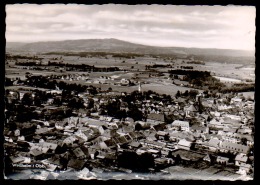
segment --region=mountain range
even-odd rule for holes
[[[146,54],[161,55],[159,54],[168,55],[185,56],[189,55],[208,56],[219,56],[242,57],[254,57],[255,54],[254,51],[237,50],[225,49],[212,49],[196,48],[174,47],[166,47],[150,46],[128,42],[111,38],[113,39],[88,39],[74,40],[56,41],[38,42],[30,43],[8,42],[6,44],[6,50],[10,51],[42,53],[49,52],[98,52],[121,53],[129,53]]]

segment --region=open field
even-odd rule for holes
[[[38,57],[43,57],[42,62],[49,62],[47,61],[77,64],[93,65],[97,67],[107,67],[116,66],[129,72],[120,71],[110,72],[88,72],[66,71],[61,71],[58,69],[54,69],[57,71],[45,70],[41,71],[26,69],[20,69],[16,67],[14,62],[10,62],[6,67],[6,77],[11,78],[20,77],[22,80],[25,76],[25,73],[28,72],[37,75],[60,75],[81,74],[87,75],[89,80],[83,81],[72,81],[64,80],[70,83],[79,83],[83,85],[92,85],[100,88],[103,90],[107,90],[110,86],[114,91],[125,92],[131,92],[138,89],[138,85],[128,87],[128,86],[115,85],[119,84],[121,79],[128,79],[136,83],[141,82],[143,91],[151,90],[161,94],[165,94],[174,96],[178,90],[182,92],[191,89],[187,87],[183,87],[172,84],[172,80],[169,77],[168,70],[173,69],[177,69],[181,66],[192,66],[194,70],[206,71],[210,71],[212,75],[214,75],[222,81],[241,82],[246,79],[254,80],[254,66],[245,64],[229,64],[213,62],[205,62],[205,65],[195,64],[190,64],[188,59],[176,59],[166,60],[161,58],[145,57],[137,57],[133,59],[121,58],[113,58],[110,56],[106,57],[84,57],[72,56],[50,55],[41,55]],[[156,73],[150,72],[144,72],[146,65],[153,65],[156,64],[161,64],[165,65],[170,64],[173,68],[154,68]],[[162,76],[150,76],[157,73],[156,71],[164,72]],[[113,78],[112,80],[101,79],[102,76]],[[105,80],[110,83],[106,85]],[[54,60],[54,58],[58,58],[58,60]]]

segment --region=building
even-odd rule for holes
[[[242,164],[246,164],[246,163],[248,160],[248,158],[246,154],[244,154],[240,153],[236,155],[235,160],[235,165],[237,166],[241,166]]]
[[[243,175],[244,175],[248,173],[249,173],[252,168],[250,164],[246,164],[242,163],[240,166],[238,171],[236,172]]]
[[[218,148],[219,150],[219,146],[220,140],[215,138],[211,138],[208,142],[204,142],[203,145],[204,146],[208,147],[210,151],[215,152]]]
[[[150,113],[149,115],[148,113],[147,120],[149,122],[164,122],[165,120],[164,114],[160,113],[159,114],[157,113]]]
[[[200,133],[205,133],[203,134],[209,133],[209,128],[205,126],[196,125],[192,125],[190,129],[190,131]]]
[[[230,158],[219,156],[218,156],[216,160],[217,163],[226,165],[228,163],[229,159]]]
[[[220,142],[219,147],[222,150],[226,151],[230,151],[240,153],[246,154],[248,153],[250,148],[248,147],[250,146],[246,146],[241,144],[233,143],[225,141],[224,142]]]
[[[175,120],[172,124],[173,127],[181,128],[182,131],[189,131],[190,130],[189,123],[190,122],[186,121]]]
[[[193,143],[184,139],[182,139],[178,142],[177,146],[179,149],[190,150],[192,144]]]

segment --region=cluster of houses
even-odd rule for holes
[[[195,100],[189,100],[187,104],[184,98],[174,99],[175,103],[171,104],[160,101],[154,100],[152,94],[150,99],[141,101],[131,102],[138,106],[139,110],[148,116],[143,120],[135,121],[129,117],[120,120],[109,116],[100,114],[99,109],[102,105],[106,105],[112,97],[108,95],[102,98],[93,97],[94,105],[96,111],[89,114],[81,110],[75,111],[76,115],[60,121],[49,120],[51,121],[34,120],[26,123],[17,123],[15,128],[6,127],[4,131],[5,139],[5,150],[9,157],[12,164],[22,164],[26,163],[39,162],[44,165],[47,171],[53,172],[57,170],[65,170],[69,169],[80,170],[87,168],[96,173],[107,171],[121,171],[128,172],[130,171],[117,165],[117,160],[119,155],[126,152],[134,152],[139,156],[145,153],[151,153],[154,159],[155,168],[177,165],[179,160],[189,163],[202,161],[207,162],[212,165],[216,164],[232,166],[236,169],[237,173],[244,174],[252,174],[253,170],[254,158],[252,149],[254,145],[254,115],[253,113],[254,101],[242,99],[240,96],[233,97],[228,105],[225,102],[226,97],[218,98],[209,97],[205,98],[201,93]],[[121,101],[121,110],[128,110],[128,103]],[[17,96],[21,99],[23,92],[12,92],[11,96]],[[166,117],[170,115],[174,116],[170,123],[166,123]],[[88,94],[80,94],[87,104],[88,100]],[[201,113],[199,104],[204,107]],[[57,90],[56,94],[61,92]],[[48,104],[52,104],[49,100]]]

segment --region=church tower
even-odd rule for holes
[[[142,92],[141,85],[140,81],[139,84],[138,91],[141,92]]]

